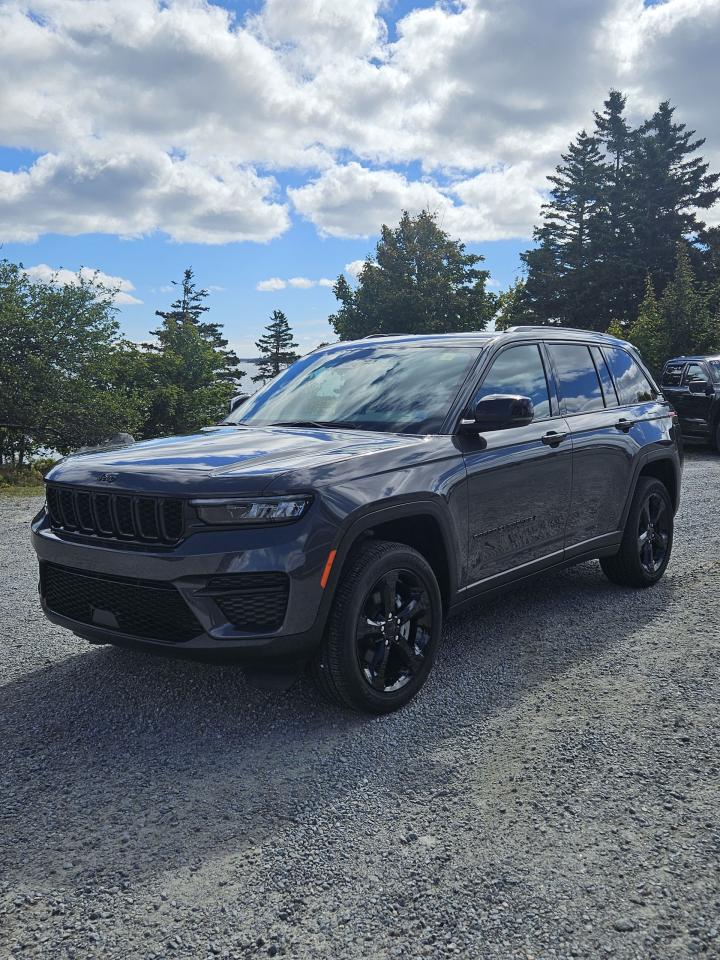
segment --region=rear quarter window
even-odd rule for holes
[[[651,401],[657,398],[657,392],[638,364],[626,350],[618,347],[603,347],[603,351],[614,379],[619,395],[620,403],[625,405]]]

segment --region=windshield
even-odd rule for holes
[[[312,425],[363,429],[388,432],[433,433],[439,430],[460,387],[480,352],[480,347],[454,346],[384,346],[375,344],[337,349],[301,359],[272,381],[226,419],[226,423],[257,425]]]

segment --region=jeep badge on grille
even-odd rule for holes
[[[115,482],[117,478],[117,474],[109,473],[103,473],[98,476],[98,482],[111,483]]]

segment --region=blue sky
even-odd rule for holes
[[[705,155],[720,160],[720,122],[714,96],[720,81],[715,48],[720,31],[720,0],[672,0],[650,5],[640,0],[558,0],[547,6],[531,0],[461,0],[436,4],[414,0],[254,0],[244,3],[197,0],[130,0],[80,5],[69,0],[0,0],[0,57],[13,81],[0,95],[0,239],[3,255],[33,270],[93,268],[122,281],[121,322],[128,337],[143,340],[172,296],[169,286],[191,264],[200,285],[210,288],[212,312],[242,355],[254,355],[253,344],[274,308],[286,312],[304,349],[332,336],[326,320],[336,303],[327,282],[373,250],[380,222],[395,223],[402,209],[434,208],[446,229],[484,257],[495,289],[508,286],[520,272],[519,253],[528,247],[549,174],[568,141],[591,117],[612,85],[630,91],[630,116],[643,116],[666,96],[678,105],[679,115],[708,139]]]

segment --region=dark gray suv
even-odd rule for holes
[[[40,594],[47,617],[92,642],[139,646],[149,651],[199,658],[236,660],[252,671],[295,671],[308,662],[323,692],[354,708],[380,713],[396,709],[418,693],[435,660],[443,619],[462,605],[549,569],[598,558],[609,579],[626,586],[648,587],[662,577],[670,556],[680,486],[681,458],[675,416],[631,346],[611,337],[567,329],[526,327],[499,333],[378,337],[323,348],[298,361],[218,425],[193,436],[174,437],[66,458],[47,476],[47,503],[31,526],[40,565]]]

